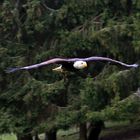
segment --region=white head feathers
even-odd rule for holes
[[[87,67],[87,62],[83,61],[75,61],[73,65],[74,67],[74,68],[78,69],[82,69]]]

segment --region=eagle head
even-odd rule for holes
[[[79,69],[83,69],[87,67],[87,62],[83,61],[75,61],[73,65],[74,68]]]

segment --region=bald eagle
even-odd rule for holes
[[[103,61],[112,62],[112,63],[121,65],[128,68],[136,68],[140,65],[136,64],[127,64],[120,61],[115,60],[110,58],[105,57],[101,57],[93,56],[95,57],[81,58],[54,58],[37,64],[21,67],[14,68],[10,68],[5,71],[8,73],[9,73],[21,70],[28,70],[38,68],[43,66],[47,66],[51,64],[60,64],[60,66],[56,68],[53,69],[53,71],[59,71],[61,72],[66,71],[70,71],[75,72],[81,69],[83,69],[87,67],[88,67],[88,62],[92,62]]]

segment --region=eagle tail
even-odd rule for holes
[[[4,71],[7,73],[12,73],[16,71],[21,70],[21,68],[8,68],[8,69]]]

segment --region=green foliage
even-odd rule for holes
[[[110,107],[109,106],[102,112],[104,112],[107,119],[109,118],[110,119],[119,121],[120,120],[126,120],[135,121],[139,120],[139,119],[138,115],[139,117],[140,105],[139,100],[138,98],[134,96],[131,96],[119,102],[115,103]]]

